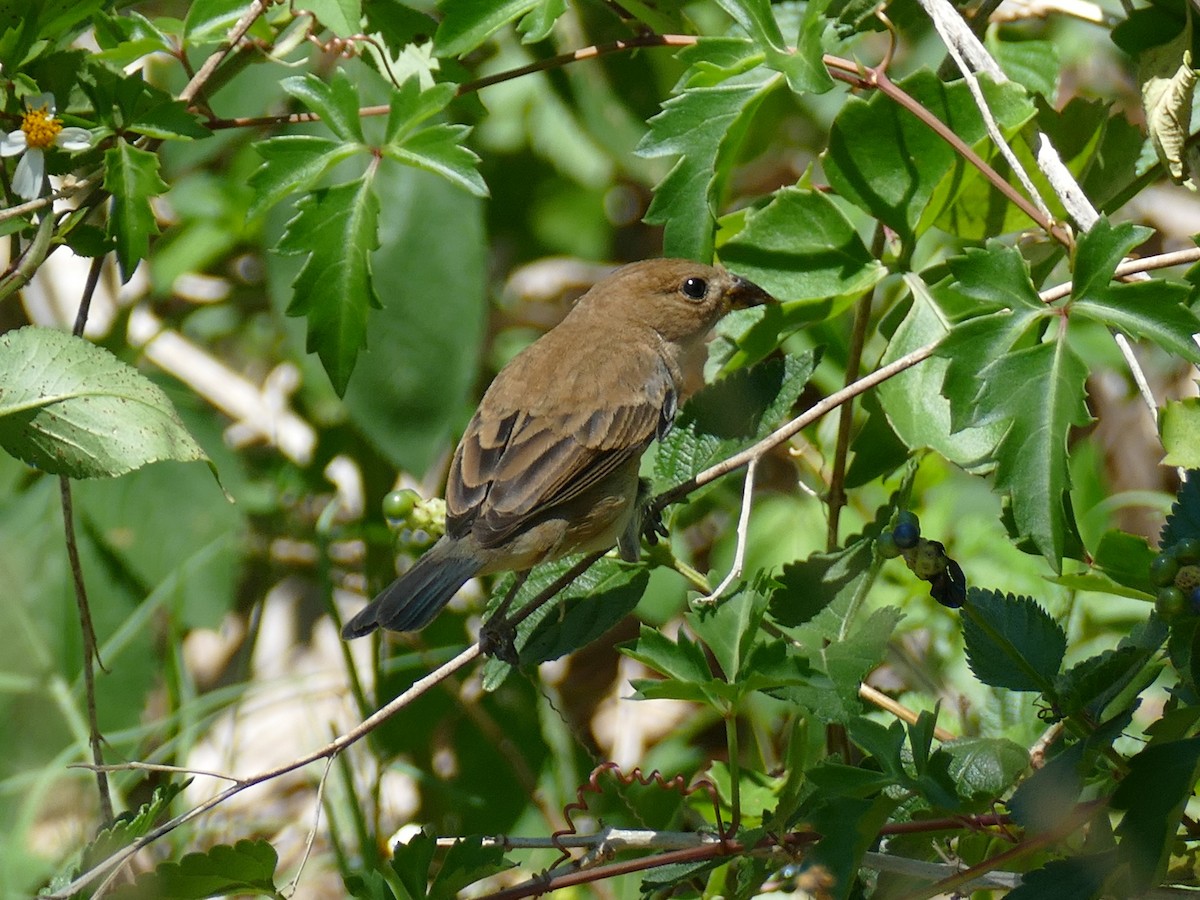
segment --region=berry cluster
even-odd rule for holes
[[[902,556],[910,570],[920,579],[930,583],[930,595],[942,605],[952,608],[961,607],[966,600],[966,581],[964,573],[958,563],[946,554],[944,545],[939,542],[921,537],[918,517],[910,511],[904,510],[898,513],[896,523],[892,530],[882,532],[876,540],[877,551],[882,558],[889,559]]]
[[[1165,549],[1150,564],[1150,579],[1157,588],[1156,609],[1160,616],[1168,620],[1176,619],[1186,615],[1200,616],[1200,538],[1184,538]]]

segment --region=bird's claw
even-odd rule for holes
[[[515,645],[516,633],[516,628],[501,616],[496,616],[486,622],[480,630],[479,641],[482,653],[514,666],[518,664],[519,658]]]

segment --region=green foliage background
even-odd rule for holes
[[[0,121],[16,133],[35,96],[51,92],[61,124],[89,129],[91,149],[43,151],[49,181],[32,201],[12,190],[17,154],[0,168],[0,232],[8,249],[0,290],[0,564],[9,626],[0,636],[0,892],[7,896],[193,897],[280,892],[296,877],[299,896],[445,897],[526,882],[555,862],[556,849],[512,850],[479,835],[534,837],[607,826],[685,834],[643,849],[644,872],[585,872],[593,891],[743,897],[790,887],[824,897],[928,897],[1001,869],[990,891],[1015,898],[1131,896],[1165,884],[1195,886],[1200,710],[1192,574],[1200,585],[1194,265],[1194,203],[1188,190],[1196,50],[1191,7],[1179,0],[1005,16],[991,3],[942,10],[974,27],[997,71],[967,84],[921,2],[804,1],[322,0],[290,4],[0,0]],[[700,389],[644,463],[671,534],[633,566],[604,558],[518,630],[519,664],[473,663],[429,689],[324,767],[319,760],[178,820],[221,788],[198,769],[248,778],[305,757],[474,643],[481,607],[511,583],[498,578],[415,637],[341,645],[336,627],[435,534],[447,455],[488,379],[611,264],[659,255],[715,260],[771,290],[780,304],[730,316],[716,329]],[[744,476],[705,472],[792,422],[792,432],[755,452],[753,500],[739,540]],[[73,573],[84,576],[100,661],[91,712]],[[857,377],[892,364],[890,377],[825,415],[795,419]],[[107,821],[88,761],[152,763],[109,774],[116,821]],[[899,560],[887,547],[904,509],[919,513],[922,543]],[[380,504],[399,485],[424,498],[388,526]],[[1045,135],[1079,186],[1072,200],[1038,151]],[[519,596],[532,599],[575,561],[537,569]],[[1182,597],[1164,601],[1157,554],[1171,555]],[[717,603],[696,602],[733,568],[740,542],[742,570]],[[102,880],[133,841],[148,847],[121,878]],[[955,564],[970,587],[944,593]],[[1146,379],[1161,437],[1135,381]],[[69,333],[85,297],[88,330]],[[64,484],[74,527],[64,540]]]

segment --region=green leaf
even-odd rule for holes
[[[644,218],[647,223],[664,225],[664,254],[706,261],[712,259],[714,226],[738,149],[754,112],[778,82],[779,75],[766,67],[758,66],[711,83],[691,84],[663,104],[661,112],[649,120],[650,128],[634,152],[643,157],[680,156],[672,170],[655,188],[655,196]],[[680,59],[702,72],[709,47],[703,41],[679,53]],[[724,42],[714,49],[719,53],[727,51]]]
[[[649,574],[644,568],[631,566],[611,557],[603,557],[518,625],[514,645],[521,663],[534,663],[556,658],[581,646],[603,633],[637,606]],[[512,611],[519,610],[552,584],[579,561],[580,556],[571,556],[534,567],[519,590],[511,606]],[[501,685],[514,668],[508,663],[494,657],[485,662],[483,683],[484,691],[493,691]],[[499,580],[493,589],[486,608],[485,619],[493,616],[516,580],[510,575]],[[610,601],[606,608],[604,597]]]
[[[76,872],[81,873],[87,871],[149,832],[157,820],[166,813],[172,802],[190,783],[191,779],[181,782],[164,784],[155,788],[150,801],[140,806],[136,812],[130,811],[123,813],[109,826],[103,829],[84,847]]]
[[[542,2],[523,17],[518,25],[518,30],[522,33],[522,43],[535,43],[548,37],[552,31],[555,23],[568,10],[567,0],[542,0]]]
[[[703,651],[699,644],[690,640],[685,634],[679,633],[677,641],[673,641],[655,629],[642,623],[637,641],[632,644],[626,644],[619,647],[622,653],[644,664],[650,668],[668,678],[684,682],[706,683],[712,679],[712,673]]]
[[[1114,530],[1110,530],[1103,535],[1093,557],[1093,564],[1116,582],[1139,592],[1143,597],[1154,595],[1155,589],[1149,578],[1150,564],[1156,555],[1144,537]]]
[[[1115,276],[1116,268],[1132,249],[1146,241],[1153,232],[1150,228],[1126,222],[1114,226],[1103,216],[1079,239],[1074,255],[1073,265],[1072,298],[1080,299],[1104,294]]]
[[[1004,423],[996,421],[976,427],[954,428],[951,405],[940,391],[952,362],[940,357],[933,357],[882,382],[877,391],[880,403],[895,434],[911,449],[931,448],[956,464],[970,470],[982,469],[991,463],[991,452],[1004,434]],[[917,349],[942,339],[950,333],[950,324],[931,298],[925,284],[914,274],[904,278],[913,292],[913,303],[908,313],[892,335],[880,364],[885,366]]]
[[[483,203],[442,179],[411,167],[381,166],[373,185],[381,206],[380,241],[383,248],[372,256],[372,283],[384,307],[369,320],[370,338],[367,350],[360,355],[345,400],[353,424],[387,462],[408,472],[427,472],[440,454],[447,453],[451,432],[465,421],[478,378],[488,305],[487,286],[488,249],[483,220]]]
[[[1111,799],[1112,808],[1127,811],[1115,830],[1120,840],[1119,856],[1129,869],[1131,895],[1139,894],[1158,884],[1165,874],[1184,809],[1200,776],[1200,737],[1184,740],[1150,745],[1129,759],[1127,775],[1121,781]]]
[[[249,182],[256,192],[255,198],[246,214],[248,218],[254,218],[291,194],[310,190],[325,173],[337,163],[360,150],[358,146],[309,135],[283,135],[255,143],[253,147],[264,160],[263,165],[250,177]]]
[[[160,863],[153,871],[140,874],[132,884],[118,887],[110,894],[116,900],[192,900],[238,894],[277,896],[274,878],[278,857],[273,847],[265,841],[242,840],[233,845],[216,845],[206,852],[189,853],[176,862],[171,861]]]
[[[1186,398],[1182,400],[1171,400],[1166,403],[1160,414],[1158,424],[1161,437],[1166,454],[1161,462],[1165,465],[1177,466],[1195,469],[1200,467],[1200,398]]]
[[[950,173],[966,172],[968,165],[941,137],[889,98],[877,92],[865,100],[856,98],[847,101],[833,123],[822,165],[832,187],[842,196],[894,229],[907,245],[915,238],[922,215],[940,181]],[[925,69],[899,83],[903,89],[971,146],[985,138],[986,128],[967,86],[961,81],[948,85]],[[1021,87],[1010,82],[998,85],[983,77],[979,79],[990,109],[1004,128],[1015,128],[1032,117],[1035,111]],[[861,140],[864,134],[872,135],[870,140]]]
[[[481,45],[489,36],[506,24],[530,12],[546,0],[443,0],[439,5],[443,18],[434,38],[434,54],[440,57],[462,56]]]
[[[821,93],[832,89],[834,82],[823,64],[819,25],[823,25],[822,14],[829,1],[811,4],[806,9],[804,34],[810,38],[796,51],[787,46],[774,15],[769,0],[718,0],[719,5],[748,33],[765,55],[768,66],[784,74],[792,91],[796,93]]]
[[[455,841],[447,851],[428,893],[429,900],[452,900],[461,896],[464,888],[485,877],[497,874],[516,865],[504,859],[504,847],[495,845],[484,847],[482,836],[469,836]]]
[[[148,255],[150,237],[159,231],[149,199],[164,192],[168,187],[159,174],[159,157],[155,154],[135,147],[119,137],[115,146],[105,151],[105,173],[103,187],[112,197],[108,228],[108,235],[115,240],[117,256],[123,281],[128,282],[139,262]]]
[[[105,350],[83,339],[52,329],[30,326],[0,335],[0,445],[13,455],[45,471],[77,478],[114,477],[160,460],[211,462],[183,425],[166,395],[152,382]]]
[[[323,25],[339,37],[346,38],[361,32],[362,10],[362,0],[305,0],[304,10],[310,12]]]
[[[967,660],[976,677],[985,684],[1017,691],[1050,692],[1061,667],[1066,647],[1065,631],[1032,599],[972,587],[962,611],[962,627]]]
[[[1179,541],[1188,538],[1200,538],[1200,469],[1190,469],[1180,487],[1165,523],[1160,538],[1159,547],[1164,550],[1171,547]]]
[[[846,548],[829,553],[814,553],[806,559],[785,565],[777,578],[778,586],[771,596],[770,607],[771,616],[782,625],[793,627],[804,625],[837,600],[846,600],[858,594],[871,579],[871,571],[874,561],[873,540],[865,538],[849,544]]]
[[[1052,860],[1041,867],[1024,874],[1020,885],[1005,895],[1006,900],[1092,900],[1105,895],[1104,891],[1108,877],[1117,865],[1119,859],[1114,851],[1097,854],[1087,854]]]
[[[567,596],[560,602],[561,614],[544,617],[519,651],[521,665],[534,665],[559,658],[589,644],[607,632],[636,608],[649,582],[649,569],[622,565],[614,560],[605,560],[592,568],[597,576],[563,593],[582,596]]]
[[[403,164],[421,168],[442,176],[477,196],[488,196],[487,187],[478,171],[479,157],[463,144],[470,130],[467,126],[442,124],[418,128],[420,124],[443,109],[455,96],[454,84],[438,84],[422,92],[416,79],[410,78],[392,95],[386,132],[386,142],[382,148],[384,155]]]
[[[981,409],[1007,417],[1011,423],[996,449],[995,490],[1009,496],[1017,537],[1029,537],[1048,562],[1058,572],[1070,542],[1078,543],[1073,516],[1069,513],[1067,492],[1070,486],[1068,467],[1067,440],[1070,428],[1089,424],[1084,385],[1089,371],[1082,361],[1068,348],[1060,330],[1058,339],[1006,354],[982,370],[984,385],[977,399]]]
[[[293,282],[294,295],[287,314],[308,318],[307,350],[318,354],[339,396],[344,394],[360,350],[365,346],[368,308],[381,306],[371,276],[371,254],[379,245],[377,230],[379,206],[369,175],[355,181],[314,192],[301,200],[277,248],[280,253],[308,255],[303,267]]]
[[[693,630],[712,653],[727,681],[733,681],[751,673],[743,671],[743,666],[758,638],[759,625],[766,610],[767,595],[756,586],[743,584],[736,592],[714,604],[706,604],[688,614],[687,618]]]
[[[993,800],[1006,792],[1029,765],[1029,754],[1025,747],[1005,738],[963,737],[942,745],[942,750],[950,756],[949,771],[959,796],[966,800],[977,799]]]
[[[322,122],[343,142],[363,144],[364,139],[359,112],[359,99],[357,89],[343,70],[336,69],[329,84],[312,74],[293,76],[280,80],[282,89],[320,117]]]
[[[878,283],[887,273],[886,268],[871,256],[851,223],[829,198],[819,192],[789,187],[778,190],[768,205],[747,215],[744,228],[722,244],[719,251],[722,263],[755,282],[781,301],[814,300],[862,293]]]
[[[399,879],[407,900],[424,900],[428,895],[429,874],[436,849],[436,838],[427,830],[423,830],[404,841],[394,843],[391,867]]]
[[[660,441],[654,463],[654,481],[661,489],[673,486],[689,479],[716,461],[767,435],[786,420],[816,366],[816,353],[806,353],[773,358],[749,369],[739,370],[696,393],[683,407],[670,430]]]
[[[192,46],[224,40],[232,28],[246,11],[247,7],[246,0],[197,0],[188,5],[184,26],[187,43]]]

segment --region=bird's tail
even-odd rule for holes
[[[380,627],[394,631],[415,631],[425,627],[450,600],[464,583],[478,572],[483,564],[471,554],[456,553],[450,541],[442,539],[416,562],[413,567],[397,579],[345,625],[341,636],[347,640],[365,636]]]

